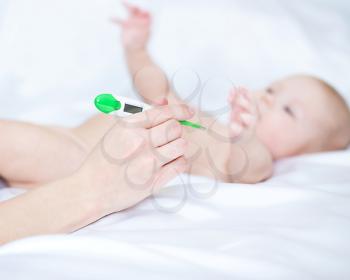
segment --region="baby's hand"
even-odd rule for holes
[[[239,87],[231,90],[228,100],[231,108],[230,121],[230,134],[232,138],[240,136],[244,133],[249,132],[251,133],[254,132],[255,127],[258,116],[257,107],[255,102],[246,89]]]
[[[149,13],[137,7],[124,2],[125,6],[129,12],[129,16],[126,20],[122,20],[117,17],[111,20],[121,26],[122,32],[122,42],[124,47],[129,50],[141,49],[145,48],[149,38],[151,21],[151,17]]]

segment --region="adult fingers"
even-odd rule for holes
[[[180,157],[175,160],[167,164],[160,169],[159,174],[153,185],[152,193],[156,193],[165,185],[170,181],[180,174],[187,171],[189,167],[189,163],[184,157]]]
[[[154,150],[156,161],[158,166],[161,166],[166,164],[184,155],[186,150],[187,144],[187,143],[183,138],[179,138],[175,140],[155,149]]]
[[[184,104],[174,105],[158,106],[144,112],[133,115],[127,118],[123,119],[126,124],[127,125],[146,128],[151,128],[167,121],[171,119],[181,120],[188,119],[194,116],[194,112],[188,106]]]
[[[131,130],[125,129],[117,122],[102,138],[100,143],[102,151],[106,159],[112,162],[119,163],[128,160],[138,154],[144,147],[148,146],[148,144],[143,130]]]
[[[182,133],[182,127],[179,122],[173,119],[171,119],[163,123],[148,130],[149,134],[149,139],[151,146],[156,147],[162,146],[180,137]]]

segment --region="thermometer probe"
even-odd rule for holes
[[[104,113],[108,114],[113,112],[115,114],[122,117],[141,112],[145,111],[153,107],[140,101],[139,101],[124,97],[120,96],[115,96],[111,94],[106,93],[96,96],[94,103],[97,109]],[[202,125],[185,120],[179,120],[179,123],[182,125],[200,129],[206,129]]]

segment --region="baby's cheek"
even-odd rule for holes
[[[260,119],[257,124],[257,134],[263,137],[264,138],[270,138],[272,134],[273,134],[280,130],[279,129],[280,126],[278,122],[277,122],[272,118],[265,117],[265,118]]]
[[[257,129],[257,135],[259,138],[267,147],[274,156],[275,158],[279,158],[295,154],[300,147],[300,137],[298,132],[296,129],[295,124],[291,123],[291,120],[287,119],[283,120],[283,118],[272,118],[263,120],[258,124]]]
[[[283,122],[283,121],[276,118],[264,118],[266,119],[262,119],[258,122],[256,131],[257,135],[263,143],[268,146],[274,146],[278,145],[279,146],[289,138],[289,134],[291,133],[291,129],[288,124],[287,122]]]

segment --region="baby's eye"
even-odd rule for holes
[[[274,90],[270,87],[269,86],[266,90],[267,93],[269,94],[273,94],[274,92]]]
[[[283,107],[283,110],[289,115],[294,118],[295,116],[295,115],[291,108],[287,105]]]

